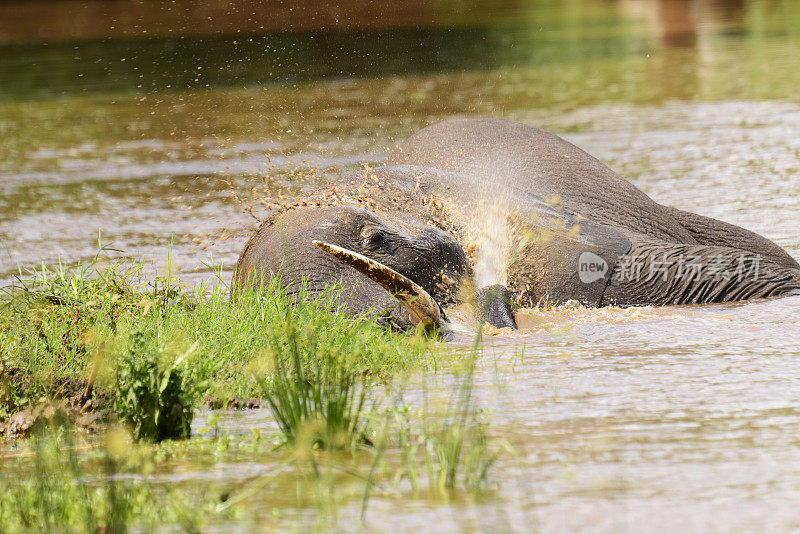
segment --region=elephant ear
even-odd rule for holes
[[[574,299],[587,306],[599,306],[613,271],[620,258],[631,250],[631,242],[626,235],[617,229],[565,213],[549,209],[544,211],[535,223],[526,224],[526,229],[518,236],[519,244],[509,266],[508,289],[518,295],[521,306],[530,307],[545,303],[560,304]]]

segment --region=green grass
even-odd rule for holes
[[[218,494],[197,488],[178,488],[153,484],[144,476],[128,482],[119,477],[127,474],[125,450],[130,446],[112,432],[108,443],[87,453],[81,453],[68,429],[61,427],[50,432],[38,433],[29,441],[31,450],[14,458],[3,458],[3,468],[0,472],[0,530],[10,533],[21,532],[124,532],[135,529],[151,531],[164,524],[171,524],[189,532],[198,532],[203,526],[204,518],[211,516]]]
[[[198,345],[197,341],[186,351],[177,357],[162,362],[157,351],[147,348],[147,336],[141,332],[133,332],[130,352],[118,362],[113,387],[113,412],[130,429],[135,440],[155,442],[167,439],[184,439],[190,436],[195,404],[203,388],[190,374],[185,364]]]
[[[324,300],[303,299],[289,307],[283,289],[274,284],[260,290],[243,294],[232,303],[223,287],[182,292],[176,281],[168,278],[146,279],[143,266],[120,263],[101,266],[97,264],[50,270],[43,267],[18,286],[6,289],[0,297],[0,420],[14,412],[48,398],[77,398],[91,384],[88,393],[126,394],[119,373],[132,359],[147,355],[155,382],[158,372],[168,379],[170,365],[181,358],[181,381],[200,393],[191,396],[195,403],[205,396],[223,406],[228,399],[262,397],[270,385],[276,362],[300,362],[322,372],[321,361],[347,369],[347,374],[386,378],[411,369],[431,366],[436,356],[429,343],[419,338],[394,334],[370,320],[350,317],[332,310],[333,288]],[[147,371],[139,369],[142,381]],[[135,371],[128,365],[128,375]]]
[[[167,524],[194,531],[205,525],[263,517],[265,505],[275,517],[287,511],[301,519],[314,509],[318,528],[336,527],[339,504],[361,500],[364,512],[373,495],[395,498],[399,491],[413,500],[427,486],[427,499],[447,503],[458,492],[479,492],[488,486],[488,472],[504,444],[491,438],[472,391],[478,352],[445,351],[420,334],[396,335],[367,317],[350,317],[334,311],[335,287],[318,300],[303,298],[289,306],[283,289],[274,284],[230,301],[224,288],[184,290],[171,277],[147,278],[142,264],[95,262],[89,265],[39,270],[0,297],[0,420],[31,406],[48,415],[32,428],[34,438],[0,446],[0,522],[10,531],[152,530]],[[232,397],[263,398],[280,432],[266,440],[257,433],[245,438],[218,433],[172,442],[166,438],[188,438],[192,418],[205,399],[223,405]],[[271,473],[230,483],[170,485],[150,482],[150,472],[191,469],[222,462],[230,465],[240,461],[272,465]],[[445,408],[425,406],[393,408],[393,391],[406,387],[410,376],[425,383],[438,372],[456,377]],[[77,438],[89,452],[75,453],[72,419],[88,400],[111,411],[99,435]],[[8,461],[7,451],[23,451],[21,460]]]
[[[461,378],[450,401],[447,411],[440,420],[432,423],[429,419],[425,421],[424,431],[418,439],[424,447],[425,461],[428,472],[429,491],[441,493],[463,487],[479,489],[487,484],[489,469],[499,455],[499,450],[490,451],[490,444],[487,435],[487,423],[483,420],[482,415],[476,408],[472,398],[472,369]],[[409,464],[409,470],[414,466]]]
[[[256,433],[238,435],[223,434],[154,444],[130,442],[127,432],[112,428],[88,445],[72,436],[68,426],[47,428],[13,450],[0,448],[0,531],[9,532],[155,531],[166,526],[183,531],[201,531],[206,528],[256,530],[270,524],[277,530],[295,530],[310,526],[323,530],[337,530],[341,506],[362,501],[365,513],[372,498],[419,501],[424,506],[448,505],[465,495],[482,491],[484,484],[474,485],[465,477],[472,469],[462,457],[458,469],[462,474],[453,486],[442,487],[435,473],[441,466],[423,450],[439,440],[440,420],[432,411],[425,422],[412,416],[408,421],[409,439],[401,441],[402,434],[391,428],[380,447],[363,447],[359,451],[297,448],[293,444],[277,448],[273,439],[265,439]],[[206,476],[219,465],[229,472],[239,468],[239,476],[231,479]],[[391,410],[380,417],[409,417],[415,410]],[[409,493],[407,482],[412,470],[420,478]],[[486,441],[474,445],[464,441],[464,450],[483,450]],[[256,465],[261,474],[250,475]],[[427,481],[429,471],[435,476]]]
[[[287,441],[294,444],[304,441],[308,444],[325,448],[352,448],[365,441],[364,426],[361,416],[371,384],[354,368],[349,355],[337,350],[336,346],[318,344],[320,335],[312,335],[304,344],[300,339],[300,326],[292,318],[286,309],[285,326],[287,345],[285,355],[273,354],[272,361],[274,369],[269,381],[265,381],[264,396],[268,402],[273,416]],[[307,326],[313,333],[325,329],[324,321],[318,321]],[[305,354],[315,354],[314,358],[308,359]]]

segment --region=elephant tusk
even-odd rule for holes
[[[346,264],[351,266],[380,285],[401,302],[409,312],[409,318],[415,326],[422,323],[429,329],[432,325],[442,328],[446,322],[436,301],[420,286],[408,278],[387,266],[356,252],[325,242],[315,240],[311,242],[320,249]]]

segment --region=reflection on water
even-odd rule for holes
[[[573,0],[466,7],[451,24],[445,17],[426,27],[355,25],[330,33],[250,34],[245,38],[210,32],[174,39],[162,31],[148,41],[132,35],[102,43],[61,37],[49,44],[3,40],[0,63],[0,279],[7,282],[20,267],[90,259],[96,251],[98,229],[119,248],[164,265],[170,243],[183,280],[193,282],[211,277],[206,264],[224,262],[226,277],[255,222],[231,194],[248,199],[269,173],[272,193],[295,191],[325,177],[320,168],[334,176],[382,159],[401,139],[430,122],[452,116],[492,116],[520,120],[558,132],[615,168],[658,201],[746,226],[771,238],[800,258],[800,110],[795,89],[800,85],[800,4],[794,1],[619,1]],[[528,313],[521,334],[487,336],[477,384],[481,402],[491,412],[491,432],[512,442],[522,458],[507,458],[495,470],[498,489],[482,501],[439,504],[377,496],[370,505],[368,528],[418,530],[434,522],[446,529],[493,527],[523,531],[535,524],[543,531],[794,531],[800,521],[796,505],[800,490],[800,357],[799,297],[736,305],[626,310],[560,310]],[[267,413],[258,411],[222,420],[223,429],[235,434],[251,427],[273,428]],[[239,473],[257,472],[259,467],[246,463]],[[226,468],[219,477],[245,476]],[[206,478],[202,465],[193,473]]]
[[[133,2],[88,1],[84,3],[84,17],[66,28],[61,18],[71,2],[55,1],[32,8],[28,5],[0,6],[0,72],[7,80],[0,87],[0,100],[40,98],[64,94],[127,91],[142,93],[166,90],[302,82],[326,78],[358,77],[419,72],[488,69],[504,65],[549,64],[582,59],[622,56],[645,47],[645,42],[627,28],[630,22],[613,7],[594,6],[589,13],[574,10],[574,6],[553,1],[480,3],[473,0],[434,2],[391,2],[345,3],[336,7],[342,12],[333,15],[313,2],[290,2],[265,11],[257,5],[210,9],[192,2],[143,5]],[[46,17],[34,28],[25,28],[36,15]],[[130,21],[117,27],[115,21],[121,19]],[[97,35],[109,26],[108,35]],[[49,26],[49,35],[39,35]]]

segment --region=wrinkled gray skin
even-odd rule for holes
[[[341,279],[344,287],[352,290],[342,303],[354,311],[389,308],[392,301],[384,289],[309,245],[312,239],[330,239],[387,265],[419,283],[444,307],[455,299],[455,284],[441,284],[471,273],[463,249],[473,242],[474,227],[487,219],[491,206],[500,206],[507,241],[501,249],[507,268],[505,283],[515,303],[524,306],[575,300],[589,306],[706,303],[732,301],[800,292],[800,266],[791,256],[770,241],[748,230],[703,216],[660,205],[595,158],[557,136],[523,124],[491,119],[456,119],[435,124],[416,133],[391,154],[384,165],[342,180],[334,186],[336,201],[322,199],[321,205],[342,204],[334,211],[307,208],[290,211],[265,224],[247,245],[238,262],[236,280],[241,281],[256,271],[272,272],[284,261],[283,282],[291,284],[305,276],[314,289],[321,283]],[[376,228],[383,232],[382,240],[393,245],[376,249],[370,245],[365,228]],[[346,205],[353,200],[346,192],[358,188],[359,199],[369,198],[372,213]],[[595,276],[587,276],[585,258],[605,268]],[[509,319],[497,310],[488,322],[505,327]],[[401,326],[405,311],[396,308],[392,315]],[[478,300],[488,309],[501,309],[496,303]],[[287,260],[296,267],[291,272],[284,268]]]
[[[453,237],[439,229],[414,221],[410,222],[378,216],[358,206],[333,206],[317,208],[299,208],[267,220],[246,245],[238,261],[234,278],[234,287],[238,288],[254,280],[258,283],[268,282],[274,276],[279,276],[291,299],[298,297],[302,287],[310,298],[327,287],[338,283],[341,290],[337,303],[352,314],[371,313],[380,315],[400,330],[412,327],[408,312],[379,284],[317,248],[311,241],[322,241],[360,253],[385,265],[416,282],[444,308],[455,304],[458,280],[468,271],[468,261],[463,251]]]

